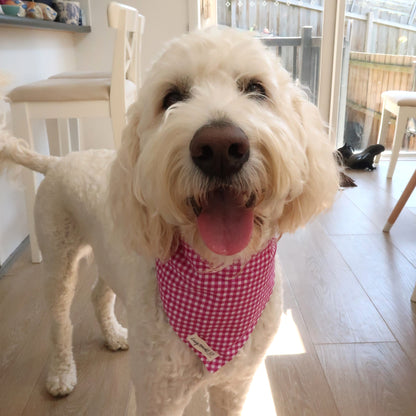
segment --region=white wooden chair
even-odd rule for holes
[[[111,2],[108,7],[108,22],[109,26],[116,29],[116,36],[111,76],[107,73],[63,73],[51,78],[18,87],[11,91],[8,96],[11,102],[11,106],[14,134],[26,140],[30,147],[34,149],[34,144],[31,126],[31,120],[36,119],[50,120],[55,118],[58,122],[58,143],[54,142],[52,138],[48,137],[51,154],[65,154],[71,150],[69,119],[75,119],[97,117],[111,117],[115,147],[119,147],[122,131],[126,122],[125,116],[127,108],[136,98],[137,90],[140,85],[139,62],[142,35],[144,27],[144,17],[140,15],[136,9],[116,2]],[[33,211],[36,189],[35,176],[33,172],[25,172],[26,204],[31,246],[32,262],[41,262],[41,255],[35,233]]]
[[[391,155],[387,174],[387,178],[392,178],[406,131],[408,119],[412,117],[416,117],[416,92],[410,91],[387,91],[382,93],[383,105],[382,115],[378,139],[378,143],[385,145],[389,122],[393,115],[397,116]],[[375,162],[379,162],[380,154],[375,158]]]

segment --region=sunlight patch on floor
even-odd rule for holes
[[[257,415],[266,416],[276,416],[272,393],[268,379],[265,365],[263,361],[255,375],[251,385],[250,390],[246,399],[242,413],[242,416],[253,416]]]
[[[252,416],[256,415],[267,416],[276,416],[272,392],[270,386],[266,368],[263,361],[255,375],[243,409],[242,416]],[[288,309],[286,313],[282,314],[280,325],[278,331],[267,352],[266,356],[275,355],[287,355],[302,354],[306,353],[301,336],[292,315],[292,310]]]
[[[293,317],[291,309],[287,309],[286,313],[282,314],[280,325],[277,333],[266,354],[267,356],[274,355],[293,355],[306,353],[302,338]]]

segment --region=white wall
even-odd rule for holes
[[[0,27],[0,75],[5,72],[11,76],[11,80],[4,93],[16,86],[47,77],[53,74],[75,68],[85,70],[110,70],[115,32],[107,27],[106,10],[110,0],[90,0],[91,10],[92,32],[87,34],[76,34],[54,31]],[[147,69],[160,52],[164,43],[188,30],[188,0],[119,0],[138,9],[146,18],[142,55],[142,70]],[[7,181],[5,175],[0,175],[0,266],[27,235],[27,228],[24,204],[23,191],[15,188]],[[89,120],[81,124],[84,147],[112,147],[111,123],[106,119]],[[38,150],[47,152],[43,126],[35,123],[34,128]],[[8,106],[0,102],[0,113],[6,111],[6,118],[10,118]]]
[[[143,69],[147,69],[153,59],[157,56],[165,42],[188,31],[188,0],[120,0],[121,2],[136,8],[146,19],[143,41]],[[111,66],[112,49],[114,40],[114,30],[107,27],[106,9],[111,0],[90,0],[92,15],[93,31],[87,36],[76,39],[76,48],[77,64],[80,69],[94,70],[98,67],[109,70]]]

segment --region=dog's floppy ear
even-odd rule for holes
[[[299,139],[304,143],[306,156],[308,164],[308,170],[302,192],[286,203],[282,214],[279,220],[279,228],[280,232],[293,232],[298,228],[304,226],[313,217],[331,206],[339,186],[339,177],[338,170],[333,153],[333,147],[330,143],[317,107],[308,101],[305,94],[297,87],[293,86],[292,102],[294,111],[297,115],[300,122],[299,129],[299,133],[303,136]]]
[[[121,237],[127,247],[142,255],[159,258],[163,260],[168,258],[173,247],[175,232],[174,227],[166,223],[160,215],[152,212],[141,202],[139,186],[135,176],[136,166],[140,153],[140,141],[138,133],[138,127],[140,119],[140,106],[136,103],[129,108],[128,115],[128,123],[123,132],[121,145],[111,169],[109,191],[109,202],[115,230]]]

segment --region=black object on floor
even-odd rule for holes
[[[343,172],[340,172],[339,185],[339,186],[343,188],[346,187],[357,187],[357,186],[354,180]]]
[[[351,169],[363,170],[367,169],[370,170],[374,170],[375,168],[373,165],[375,156],[379,154],[386,149],[384,146],[379,144],[371,145],[364,150],[358,153],[353,153],[353,148],[346,144],[337,150],[339,154],[343,163],[343,165]]]

